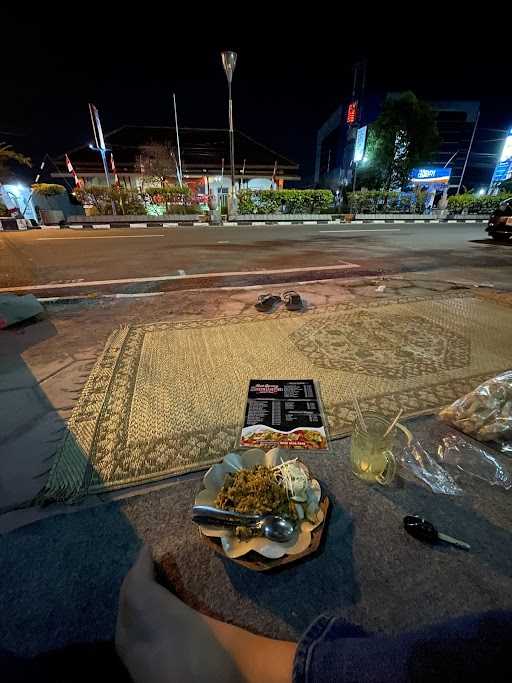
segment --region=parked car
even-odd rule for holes
[[[512,196],[499,204],[498,208],[494,211],[489,220],[486,230],[493,239],[502,241],[507,240],[512,236]]]

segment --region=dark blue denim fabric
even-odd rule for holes
[[[307,630],[298,645],[294,664],[293,683],[392,683],[436,681],[436,683],[462,681],[481,681],[487,683],[502,681],[512,682],[512,612],[494,612],[460,618],[419,631],[395,636],[371,635],[341,619],[322,615]]]

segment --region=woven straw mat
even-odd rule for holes
[[[243,416],[249,379],[279,379],[312,378],[318,380],[331,437],[348,433],[353,420],[352,391],[358,397],[362,410],[373,410],[392,416],[402,406],[406,416],[431,413],[448,404],[489,377],[512,366],[512,310],[464,292],[403,299],[377,300],[362,304],[346,303],[301,313],[254,314],[222,319],[135,325],[114,331],[90,376],[69,422],[69,431],[56,456],[49,479],[38,501],[75,500],[83,495],[156,480],[210,466],[236,445]]]

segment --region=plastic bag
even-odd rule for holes
[[[502,451],[512,451],[512,438],[512,371],[507,371],[487,381],[440,412],[441,419],[467,434],[481,441],[498,441]]]
[[[492,485],[499,486],[507,490],[512,488],[512,479],[510,474],[498,460],[489,453],[457,435],[452,435],[442,438],[437,454],[439,462],[444,465],[453,466],[467,474],[480,479]]]
[[[398,458],[399,472],[406,479],[410,480],[414,478],[418,479],[423,482],[435,493],[450,495],[462,495],[463,491],[448,472],[425,450],[419,441],[414,440],[402,450]]]

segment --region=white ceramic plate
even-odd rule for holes
[[[322,510],[318,508],[315,521],[301,520],[299,532],[295,539],[286,543],[279,543],[258,537],[247,540],[241,540],[235,537],[229,529],[221,529],[217,527],[204,525],[200,526],[201,532],[207,536],[220,538],[225,554],[231,558],[238,558],[253,550],[266,558],[277,559],[287,555],[296,555],[307,549],[311,542],[311,532],[323,522],[324,516]],[[240,468],[247,469],[260,464],[272,467],[289,458],[289,454],[281,449],[275,448],[267,452],[256,448],[237,453],[227,453],[222,462],[211,467],[205,475],[203,481],[204,489],[197,494],[194,504],[213,505],[218,493],[224,484],[226,474],[239,470]],[[317,480],[311,478],[310,483],[317,506],[321,498],[321,487]]]

